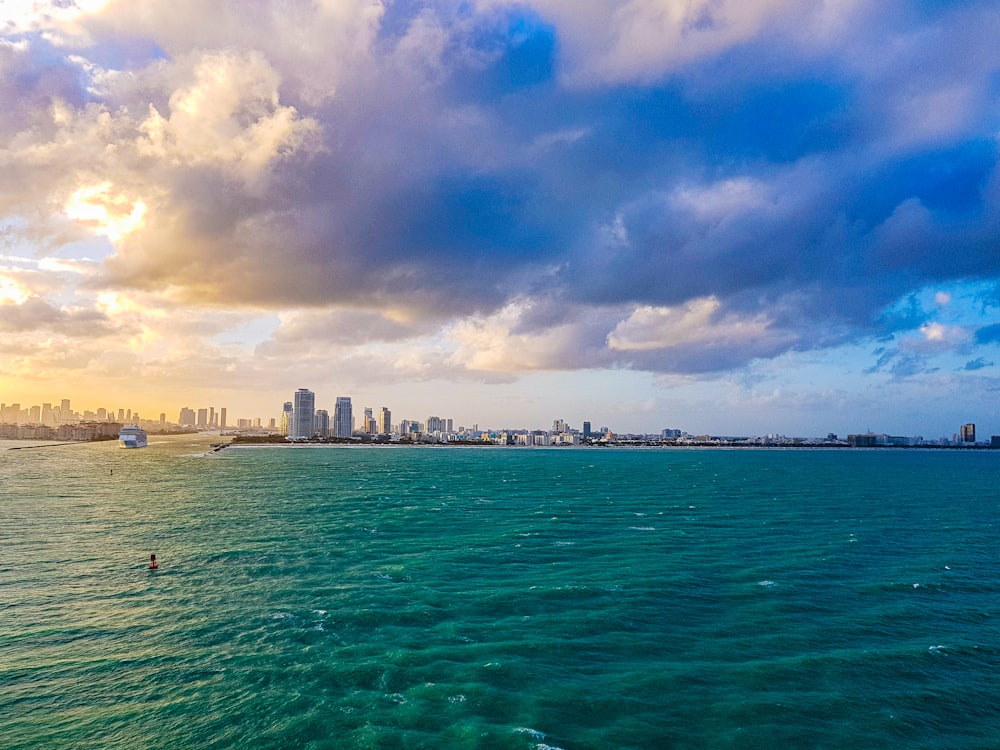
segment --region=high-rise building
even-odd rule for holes
[[[217,426],[216,415],[215,407],[209,407],[209,415],[208,422],[209,426],[213,428]]]
[[[362,430],[365,434],[377,434],[377,424],[375,419],[374,419],[372,407],[364,407],[364,412]]]
[[[385,434],[383,435],[391,434],[392,430],[391,421],[391,413],[389,409],[385,407],[381,407],[378,425],[378,430],[379,434]]]
[[[227,426],[227,408],[223,406],[220,410],[220,414],[219,425],[221,429],[225,429]]]
[[[196,426],[200,429],[204,429],[208,427],[208,408],[201,408],[197,410],[197,422]]]
[[[292,402],[284,402],[283,404],[280,425],[280,433],[285,436],[289,436],[292,425],[292,420],[293,406]]]
[[[315,402],[315,393],[305,388],[300,388],[294,395],[291,422],[288,436],[291,438],[304,439],[312,438],[314,432]]]
[[[195,413],[193,409],[184,406],[179,413],[178,423],[182,426],[189,427],[193,427],[195,424]],[[98,414],[100,417],[100,409]]]
[[[330,432],[330,417],[328,411],[324,409],[316,410],[314,420],[314,433],[324,438],[328,437]]]
[[[968,423],[962,425],[960,429],[960,438],[963,443],[975,443],[976,439],[975,423]]]
[[[589,438],[591,434],[592,426],[590,421],[584,421],[583,424],[582,435],[584,439]]]
[[[332,431],[333,437],[342,438],[348,438],[352,436],[353,430],[353,422],[352,405],[350,397],[337,397],[336,402],[333,420]]]

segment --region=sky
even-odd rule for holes
[[[667,427],[722,435],[842,435],[866,430],[938,438],[976,421],[980,435],[1000,434],[1000,19],[994,2],[905,0],[369,0],[3,0],[0,14],[0,401],[27,404],[71,398],[76,409],[127,408],[175,420],[180,407],[227,407],[229,419],[276,416],[298,387],[313,389],[319,409],[351,395],[355,408],[388,406],[395,420],[442,416],[464,425],[546,427],[555,419],[625,432],[656,432]]]

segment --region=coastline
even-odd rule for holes
[[[734,442],[700,442],[684,443],[628,442],[624,441],[604,444],[555,445],[506,445],[487,442],[469,442],[461,443],[377,442],[355,443],[331,442],[233,442],[212,445],[212,453],[231,448],[316,448],[369,449],[450,449],[468,448],[473,449],[552,450],[574,450],[642,449],[646,448],[669,450],[783,450],[787,451],[814,450],[889,451],[910,450],[953,451],[999,451],[996,447],[988,445],[957,445],[953,446],[931,445],[920,445],[852,446],[847,444],[819,443],[785,444],[758,444]]]

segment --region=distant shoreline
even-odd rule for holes
[[[502,445],[486,442],[447,442],[439,443],[383,442],[350,443],[344,442],[234,442],[213,444],[214,453],[229,448],[345,448],[350,449],[373,448],[457,448],[530,449],[549,449],[553,450],[578,449],[650,448],[659,449],[686,450],[696,449],[756,450],[842,450],[865,451],[920,450],[964,451],[985,451],[1000,450],[996,447],[988,445],[955,446],[925,445],[902,446],[898,445],[874,446],[852,446],[845,444],[757,444],[712,442],[677,444],[672,443],[632,442],[601,444],[555,445]]]

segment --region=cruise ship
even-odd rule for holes
[[[125,448],[143,448],[147,446],[147,436],[143,429],[136,425],[124,425],[120,430],[118,439],[120,447]]]

